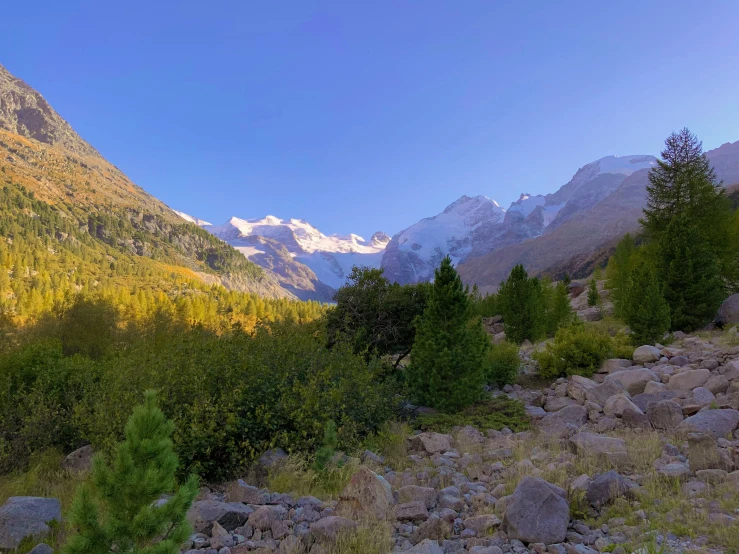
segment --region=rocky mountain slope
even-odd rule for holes
[[[305,220],[293,219],[283,220],[273,216],[255,219],[242,219],[234,217],[222,225],[214,225],[180,212],[174,212],[189,221],[196,222],[209,232],[231,245],[256,264],[273,272],[282,287],[291,294],[303,299],[330,301],[335,291],[344,284],[353,266],[379,267],[384,250],[391,239],[382,232],[375,233],[368,241],[357,235],[325,235]]]
[[[388,245],[381,264],[389,278],[402,283],[423,281],[431,278],[441,259],[448,253],[457,264],[463,264],[468,260],[547,234],[585,213],[613,194],[631,174],[650,168],[655,162],[654,156],[608,156],[582,167],[568,183],[552,194],[534,196],[524,194],[505,211],[494,201],[482,196],[471,198],[464,196],[446,208],[441,215],[425,219],[396,235]]]
[[[206,284],[220,283],[234,289],[274,297],[289,296],[270,272],[245,259],[243,255],[193,224],[185,222],[163,203],[133,183],[118,169],[103,159],[97,151],[74,132],[67,122],[32,88],[0,66],[0,183],[13,189],[13,193],[45,204],[69,225],[92,240],[86,256],[98,255],[107,260],[91,278],[100,280],[110,264],[133,275],[154,271],[163,275],[183,271]],[[74,250],[80,238],[50,229],[49,256]],[[3,213],[7,223],[27,214]],[[145,257],[149,269],[135,268],[136,264]]]
[[[593,254],[612,244],[626,233],[638,231],[640,218],[647,198],[648,168],[641,168],[627,176],[610,192],[598,200],[598,195],[594,195],[584,204],[588,207],[576,211],[556,224],[551,225],[539,236],[494,250],[482,255],[471,256],[458,267],[465,282],[475,283],[484,291],[492,291],[505,279],[513,266],[522,263],[532,275],[549,271],[556,276],[566,267],[572,269],[584,264]],[[739,182],[739,141],[707,152],[719,178],[727,184]]]

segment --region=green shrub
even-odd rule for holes
[[[202,328],[182,329],[178,332],[142,333],[117,352],[95,361],[79,353],[66,358],[60,340],[37,339],[0,358],[0,472],[24,468],[32,454],[52,447],[67,453],[89,441],[99,451],[110,452],[120,440],[128,416],[147,388],[159,391],[161,410],[176,424],[172,439],[183,473],[195,472],[208,481],[224,480],[247,467],[263,451],[275,447],[312,456],[321,445],[326,421],[335,421],[338,449],[350,450],[359,446],[366,435],[377,430],[390,416],[397,395],[393,382],[382,379],[384,369],[376,359],[365,360],[344,343],[327,349],[322,325],[282,322],[259,328],[251,335],[237,330],[220,335]]]
[[[521,362],[519,355],[519,350],[518,346],[509,342],[503,342],[498,344],[494,344],[488,352],[486,378],[488,383],[494,383],[501,387],[506,384],[511,384],[515,382]]]
[[[522,402],[501,395],[477,403],[455,414],[438,414],[417,416],[414,427],[426,431],[448,433],[455,427],[473,426],[482,431],[489,429],[495,429],[499,430],[506,427],[514,431],[521,431],[529,428],[529,420]]]
[[[611,337],[581,324],[575,324],[568,327],[562,328],[557,332],[553,341],[548,343],[545,350],[534,354],[534,359],[538,362],[540,375],[547,378],[557,378],[575,374],[589,377],[602,365],[603,361],[614,355],[614,342]]]

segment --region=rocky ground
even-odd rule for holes
[[[592,379],[576,376],[560,380],[541,390],[512,386],[499,393],[522,400],[532,420],[532,430],[517,433],[464,427],[449,434],[428,433],[412,434],[405,440],[402,453],[387,460],[369,450],[357,461],[352,479],[334,501],[271,492],[238,480],[213,490],[204,489],[188,514],[196,532],[184,550],[192,554],[234,554],[247,552],[293,554],[375,553],[401,551],[424,554],[462,552],[485,554],[515,553],[674,552],[732,552],[739,544],[739,347],[725,346],[725,342],[681,334],[672,346],[644,346],[637,349],[632,360],[608,360]],[[8,515],[20,511],[18,499],[13,506],[0,508],[0,543],[7,534]],[[278,452],[262,461],[274,468],[284,461]],[[47,507],[58,518],[58,505]]]

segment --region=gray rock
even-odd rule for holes
[[[657,429],[671,431],[676,429],[683,420],[683,415],[681,407],[675,402],[671,400],[663,400],[655,402],[649,404],[647,408],[647,417],[654,428]]]
[[[254,510],[250,507],[241,503],[227,503],[214,500],[202,500],[194,502],[187,514],[187,518],[195,532],[209,534],[213,526],[213,522],[217,522],[227,530],[231,531],[245,523],[250,515]]]
[[[723,375],[714,375],[705,383],[705,388],[707,389],[715,395],[724,393],[729,389],[730,384],[727,378]]]
[[[582,454],[600,456],[620,464],[626,463],[628,459],[626,444],[623,439],[585,432],[580,432],[570,439],[571,444],[577,452]]]
[[[427,509],[431,509],[436,506],[437,494],[434,488],[410,485],[398,489],[398,500],[400,503],[404,503],[416,501],[422,501]]]
[[[677,431],[686,433],[693,432],[697,432],[710,433],[716,439],[724,437],[733,432],[739,424],[739,411],[731,409],[718,409],[716,410],[704,410],[686,419],[678,426]]]
[[[701,406],[707,406],[715,401],[715,395],[711,391],[704,387],[698,387],[693,390],[692,397],[693,402]]]
[[[715,318],[715,322],[717,326],[722,327],[737,323],[739,323],[739,294],[734,294],[725,299],[718,311]]]
[[[32,549],[29,553],[30,554],[53,554],[53,550],[50,546],[45,543],[40,543]]]
[[[632,357],[633,361],[637,364],[641,364],[657,362],[660,358],[660,350],[653,346],[649,345],[645,345],[637,348],[634,353]]]
[[[630,395],[638,394],[643,392],[648,382],[658,382],[659,378],[651,370],[644,368],[635,368],[614,372],[605,377],[605,382],[620,382]]]
[[[267,505],[263,506],[260,506],[248,516],[247,524],[256,529],[265,530],[270,529],[275,521],[283,520],[287,514],[287,510],[283,507],[279,505]]]
[[[612,417],[622,417],[624,410],[629,409],[636,411],[642,411],[624,394],[618,394],[609,398],[604,406],[604,415]]]
[[[612,470],[596,477],[589,485],[587,491],[586,496],[588,500],[594,507],[599,508],[608,504],[619,497],[631,495],[632,490],[636,485],[632,481]]]
[[[225,502],[240,502],[246,504],[261,505],[266,503],[266,497],[260,490],[255,487],[249,485],[240,479],[228,484],[226,489],[225,498]]]
[[[62,468],[74,472],[85,472],[90,470],[92,466],[92,460],[94,455],[94,451],[92,445],[87,445],[78,449],[67,455],[62,463]]]
[[[691,469],[689,465],[683,462],[674,462],[667,464],[658,469],[658,474],[671,478],[675,478],[683,480],[688,479],[691,474]]]
[[[311,527],[311,534],[318,543],[330,543],[335,542],[338,537],[344,533],[348,533],[356,529],[357,524],[349,519],[337,516],[328,516],[317,521]]]
[[[549,414],[539,421],[540,428],[546,432],[553,434],[566,434],[583,426],[587,421],[587,410],[584,406],[574,405],[562,409],[556,412]]]
[[[0,508],[0,549],[13,550],[17,548],[24,539],[31,537],[43,537],[51,531],[49,524],[54,521],[61,522],[61,506],[58,499],[37,497],[20,496],[18,497],[10,497]]]
[[[598,385],[586,392],[586,399],[599,405],[604,406],[608,399],[614,395],[621,394],[625,392],[620,382],[609,381]]]
[[[727,465],[720,453],[715,437],[708,433],[695,432],[688,435],[688,459],[692,470],[697,471],[709,469],[728,469]]]
[[[408,439],[412,450],[425,452],[428,454],[432,454],[444,452],[451,449],[452,438],[451,435],[428,432],[412,436]]]
[[[418,500],[400,504],[395,507],[395,518],[400,521],[426,521],[429,517],[429,513],[423,500]]]
[[[438,545],[438,543],[430,539],[425,539],[407,552],[411,554],[444,554],[444,550]]]
[[[615,359],[607,359],[602,365],[599,372],[602,373],[610,373],[631,367],[632,363],[631,360],[625,359]]]
[[[565,539],[569,522],[569,507],[564,490],[551,484],[540,478],[526,476],[518,484],[511,498],[507,501],[503,523],[503,527],[509,538],[518,540],[528,543],[540,543],[549,544],[560,543]]]
[[[690,391],[705,384],[711,376],[710,370],[703,368],[697,369],[690,369],[680,373],[677,373],[671,376],[668,382],[668,389],[671,390]]]

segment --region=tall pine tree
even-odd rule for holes
[[[135,408],[125,427],[125,440],[116,449],[111,467],[99,453],[94,459],[91,482],[81,486],[72,505],[70,521],[76,532],[64,547],[63,554],[83,554],[115,552],[121,554],[177,554],[191,531],[185,516],[198,491],[197,479],[193,476],[175,492],[175,474],[178,462],[170,437],[174,426],[157,407],[156,396],[153,391],[146,391],[144,404]],[[174,493],[163,502],[158,502],[163,494]]]
[[[507,280],[501,284],[498,294],[500,312],[503,317],[505,331],[507,339],[515,343],[520,343],[526,339],[533,341],[541,337],[543,333],[544,321],[543,307],[541,300],[541,286],[537,279],[530,279],[522,264],[513,268]]]
[[[702,143],[687,128],[669,136],[656,166],[649,172],[648,197],[642,224],[655,251],[658,277],[663,285],[664,296],[670,307],[672,329],[677,330],[692,330],[711,320],[725,294],[726,281],[734,281],[736,274],[735,256],[731,249],[731,241],[727,239],[732,231],[730,205],[708,159],[702,150]]]
[[[485,364],[490,342],[479,317],[473,317],[471,304],[467,293],[448,255],[436,271],[427,306],[417,325],[416,335],[411,354],[411,362],[407,370],[408,382],[417,400],[444,411],[457,411],[477,401],[482,395],[485,376]]]

